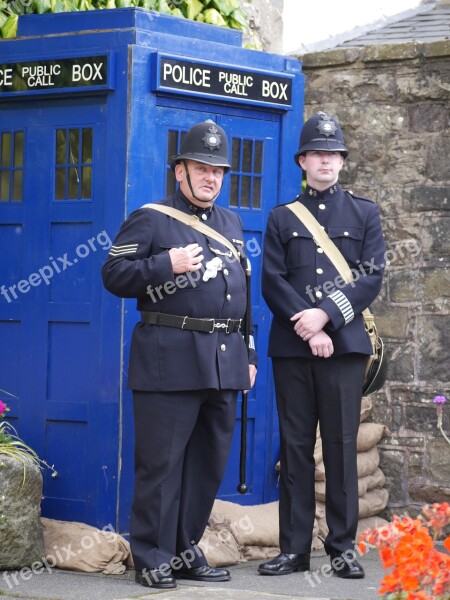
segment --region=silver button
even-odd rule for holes
[[[228,269],[225,268],[223,271],[223,274],[226,276],[228,276],[229,272]]]
[[[348,231],[344,231],[344,235],[347,236],[349,235],[349,232]]]
[[[319,298],[321,298],[323,294],[322,293],[321,291],[316,291],[316,296]]]
[[[322,253],[325,251],[320,247],[318,247],[317,250],[317,252]]]
[[[204,212],[201,216],[202,220],[206,221],[208,217],[207,216]]]
[[[295,237],[299,236],[298,235],[298,232],[294,231],[292,235]]]
[[[321,210],[325,210],[326,207],[325,204],[321,203],[320,205],[319,203],[319,209]]]
[[[323,270],[322,268],[318,268],[317,270],[316,268],[316,273],[319,274],[323,274]]]
[[[229,301],[231,300],[231,294],[227,294],[226,296],[226,300]]]
[[[226,345],[224,344],[223,343],[220,347],[220,349],[222,352],[226,351]]]

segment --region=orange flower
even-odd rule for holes
[[[400,517],[394,516],[392,522],[382,528],[364,531],[360,539],[360,546],[365,553],[369,547],[378,548],[384,568],[392,570],[382,580],[379,594],[388,595],[393,600],[450,600],[450,556],[436,550],[430,532],[436,537],[450,521],[450,507],[449,503],[426,505],[420,518],[414,519],[406,516]],[[450,536],[444,542],[444,547],[450,552]]]

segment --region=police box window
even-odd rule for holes
[[[238,208],[261,209],[262,170],[263,148],[263,142],[253,139],[233,137],[232,140],[232,162],[229,206]]]
[[[93,128],[71,128],[69,129],[56,129],[55,158],[55,200],[83,200],[92,199],[93,140]]]
[[[18,202],[22,201],[23,191],[24,147],[24,131],[5,131],[0,133],[0,202]]]

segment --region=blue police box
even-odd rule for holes
[[[127,532],[133,484],[133,433],[131,393],[126,389],[126,370],[131,332],[138,317],[134,301],[122,301],[102,289],[100,270],[112,240],[126,216],[144,203],[159,200],[176,189],[169,158],[177,152],[182,136],[193,124],[209,118],[220,124],[229,135],[232,167],[217,203],[241,215],[253,270],[252,295],[256,337],[260,358],[257,382],[249,397],[247,476],[248,495],[237,494],[240,427],[240,405],[232,450],[219,497],[252,505],[277,499],[278,440],[276,414],[270,364],[266,356],[270,314],[261,297],[260,280],[263,234],[269,210],[276,204],[290,200],[299,192],[300,172],[293,161],[303,117],[303,77],[298,60],[242,48],[242,33],[134,8],[86,12],[21,16],[17,40],[0,40],[0,376],[0,397],[10,408],[9,417],[22,439],[59,472],[56,478],[44,470],[43,516],[85,522],[101,527],[110,523],[121,532]]]

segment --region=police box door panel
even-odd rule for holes
[[[79,98],[76,106],[56,101],[20,102],[2,107],[0,130],[0,230],[2,251],[0,262],[0,376],[1,398],[11,409],[9,415],[21,438],[58,471],[56,478],[52,478],[49,469],[44,469],[44,489],[43,514],[50,517],[100,523],[114,504],[115,487],[99,484],[106,475],[113,476],[117,469],[115,455],[108,451],[103,435],[109,430],[110,439],[115,425],[114,417],[98,399],[99,345],[101,333],[99,323],[101,282],[98,273],[110,244],[108,233],[103,230],[103,188],[100,161],[105,142],[104,107]]]
[[[158,125],[157,129],[160,143],[165,145],[161,163],[156,168],[156,172],[166,172],[164,189],[159,188],[154,198],[161,197],[175,189],[175,182],[170,167],[170,157],[177,152],[183,133],[194,124],[206,118],[211,118],[221,125],[229,136],[231,170],[224,180],[223,188],[218,200],[218,204],[238,213],[243,221],[246,249],[252,265],[252,297],[256,344],[259,351],[259,365],[256,387],[249,393],[248,412],[248,435],[247,482],[250,491],[245,497],[238,495],[237,489],[239,466],[240,430],[240,400],[238,408],[237,421],[228,467],[219,494],[221,498],[253,504],[264,502],[265,496],[265,478],[267,454],[266,439],[266,419],[272,400],[267,392],[267,359],[266,355],[269,320],[267,309],[261,301],[260,281],[263,233],[269,209],[276,203],[278,179],[278,148],[279,126],[277,121],[229,116],[212,112],[207,113],[158,107],[157,112]]]

